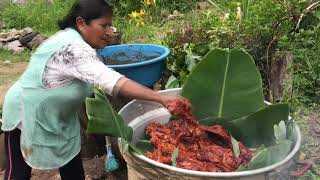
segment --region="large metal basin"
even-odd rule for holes
[[[145,157],[147,156],[140,155],[134,152],[127,152],[122,154],[127,162],[128,167],[129,179],[186,179],[190,180],[199,179],[225,179],[258,180],[270,179],[270,174],[282,168],[299,150],[301,143],[301,134],[298,126],[295,124],[294,133],[294,147],[287,157],[279,162],[263,168],[248,171],[236,172],[203,172],[183,169],[163,164]],[[144,136],[145,128],[149,121],[157,121],[161,123],[167,123],[170,117],[169,112],[159,104],[151,102],[137,100],[133,100],[121,109],[119,113],[127,124],[133,128],[133,143],[135,143]],[[181,93],[181,88],[160,91],[160,93],[171,95],[176,95]]]

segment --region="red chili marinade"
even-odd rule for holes
[[[246,166],[253,156],[253,152],[247,148],[240,142],[238,142],[240,151],[240,154],[237,159],[234,154],[230,136],[226,130],[220,125],[214,125],[209,127],[199,124],[192,115],[190,111],[192,106],[186,101],[181,101],[178,103],[167,104],[167,108],[174,114],[182,118],[178,120],[173,120],[163,125],[155,122],[149,123],[146,129],[146,134],[150,137],[151,143],[154,147],[153,151],[148,151],[144,154],[149,158],[162,163],[171,165],[172,161],[171,159],[173,151],[177,148],[179,149],[177,158],[176,159],[176,167],[185,169],[208,172],[229,172],[236,171],[240,165]]]

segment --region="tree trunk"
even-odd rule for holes
[[[270,89],[269,93],[270,101],[273,102],[280,102],[286,97],[291,97],[292,93],[292,86],[293,80],[292,82],[293,71],[289,68],[292,66],[293,60],[293,56],[292,52],[288,51],[277,51],[274,55],[272,59],[271,65],[270,82]]]

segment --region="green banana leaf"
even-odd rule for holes
[[[286,139],[281,141],[277,144],[273,146],[269,147],[263,147],[259,149],[249,163],[247,167],[240,166],[238,170],[239,171],[243,171],[256,169],[265,167],[273,164],[279,162],[285,158],[290,151],[292,146],[292,141]]]
[[[272,146],[268,147],[262,146],[256,150],[255,154],[249,163],[247,167],[239,167],[238,171],[250,170],[265,167],[273,164],[279,162],[285,158],[290,151],[292,147],[293,142],[292,141],[287,139],[287,128],[284,121],[280,121],[279,125],[275,124],[274,127],[274,136],[276,139],[276,144]]]
[[[87,98],[85,104],[86,102],[86,112],[88,117],[89,123],[88,121],[87,133],[99,134],[103,134],[112,136],[116,137],[120,137],[128,142],[132,141],[131,140],[133,131],[131,127],[125,125],[123,120],[112,107],[106,96],[103,91],[96,89],[94,89],[94,93],[95,97],[93,98]]]
[[[181,95],[189,99],[192,104],[192,112],[197,119],[205,119],[214,116],[217,118],[230,120],[242,117],[257,111],[265,106],[264,101],[261,76],[251,56],[243,50],[237,49],[214,49],[207,54],[202,61],[201,60],[192,71],[183,87]]]
[[[247,116],[234,120],[227,122],[222,124],[236,139],[242,142],[247,146],[251,147],[255,147],[262,144],[269,145],[273,144],[277,141],[274,135],[274,125],[279,123],[281,121],[287,122],[289,115],[289,104],[277,104],[275,105],[271,105],[257,112]]]
[[[138,153],[140,154],[144,154],[148,151],[152,151],[154,147],[153,146],[150,141],[151,140],[144,139],[143,140],[139,140],[135,145],[136,149],[139,149]]]

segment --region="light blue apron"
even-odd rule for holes
[[[56,88],[44,88],[42,81],[43,72],[48,61],[54,53],[73,41],[84,41],[81,36],[76,30],[69,28],[58,32],[40,46],[32,56],[29,64],[26,70],[19,80],[12,86],[6,95],[3,110],[3,123],[2,130],[7,131],[15,129],[20,122],[22,126],[21,141],[21,150],[26,162],[33,168],[46,169],[58,168],[64,165],[74,158],[80,151],[81,144],[80,141],[80,127],[77,113],[85,99],[90,94],[90,86],[84,82],[76,80],[66,85]]]

